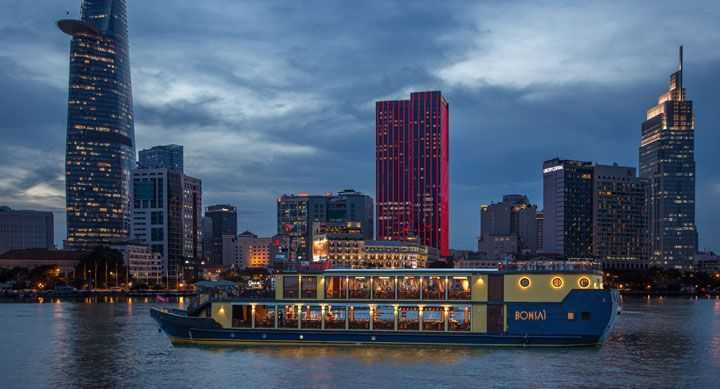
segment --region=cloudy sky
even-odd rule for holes
[[[636,166],[641,123],[646,110],[665,89],[670,73],[676,69],[678,44],[686,45],[686,86],[697,113],[697,217],[702,248],[720,249],[720,109],[720,3],[715,1],[555,2],[459,1],[311,1],[129,0],[129,32],[138,148],[174,142],[185,145],[187,173],[203,179],[205,205],[224,201],[238,206],[240,228],[267,235],[275,231],[275,198],[282,193],[305,192],[321,193],[351,188],[374,195],[374,100],[406,97],[414,90],[441,89],[451,106],[451,243],[453,248],[473,248],[479,231],[479,206],[509,193],[523,193],[541,205],[541,161],[557,157]],[[77,18],[80,0],[2,0],[0,18],[0,203],[17,208],[49,209],[56,213],[56,241],[64,239],[64,159],[69,39],[53,25],[68,9]]]

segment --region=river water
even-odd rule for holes
[[[625,301],[624,311],[606,344],[600,348],[576,349],[473,349],[330,347],[279,347],[227,348],[173,347],[148,315],[150,305],[137,300],[132,303],[90,303],[0,304],[0,388],[246,388],[411,388],[574,387],[703,388],[720,387],[720,299],[642,299],[638,298]]]

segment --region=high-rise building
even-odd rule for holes
[[[605,268],[641,269],[646,266],[647,250],[647,221],[645,213],[645,182],[636,176],[636,169],[631,167],[595,165],[593,171],[593,257],[602,262]]]
[[[697,250],[697,231],[695,223],[695,175],[694,140],[695,120],[692,101],[687,99],[686,92],[683,86],[683,49],[681,45],[678,70],[670,76],[669,90],[661,95],[656,105],[647,110],[646,120],[642,125],[639,153],[640,177],[646,179],[648,184],[647,206],[648,208],[650,259],[653,264],[678,267],[691,267]]]
[[[536,247],[537,251],[542,252],[543,250],[543,243],[544,235],[543,237],[544,221],[544,212],[540,211],[536,213],[537,234],[536,245]]]
[[[202,257],[201,194],[201,180],[187,176],[176,170],[166,169],[137,169],[132,172],[133,181],[132,240],[148,245],[152,251],[160,254],[164,263],[169,284],[191,278],[196,275],[199,268],[198,263]]]
[[[233,206],[225,204],[208,206],[204,215],[212,221],[212,232],[210,238],[211,249],[210,250],[210,264],[219,266],[223,264],[223,235],[237,236],[237,209]]]
[[[359,224],[363,238],[369,240],[373,238],[373,226],[374,203],[370,196],[351,190],[345,190],[337,194],[313,195],[304,194],[290,195],[284,195],[277,199],[277,225],[279,234],[286,234],[290,238],[289,261],[307,261],[312,259],[312,251],[313,231],[315,223],[338,223],[355,222]]]
[[[72,248],[83,248],[127,240],[130,226],[130,171],[135,164],[133,111],[127,28],[127,8],[125,0],[84,0],[81,4],[81,20],[59,20],[58,25],[61,30],[71,36],[66,157],[66,181],[67,245]]]
[[[273,241],[273,237],[259,237],[250,231],[246,231],[236,236],[226,235],[223,236],[223,268],[234,267],[239,269],[250,268],[267,268],[272,264],[274,251]]]
[[[138,168],[150,169],[163,168],[182,171],[184,170],[184,150],[182,145],[169,144],[171,145],[165,145],[155,146],[148,149],[140,150],[139,153]]]
[[[10,250],[41,248],[48,249],[54,247],[54,220],[52,212],[25,210],[14,210],[5,206],[0,206],[0,254],[4,253]]]
[[[556,254],[569,259],[591,259],[593,255],[592,247],[593,207],[593,166],[591,162],[554,159],[543,162],[543,202],[544,206],[543,239],[543,253]]]
[[[439,249],[440,255],[446,257],[449,253],[449,104],[439,91],[411,93],[410,100],[376,101],[376,167],[377,239],[382,240],[404,240],[415,236],[420,243]]]
[[[521,254],[531,254],[537,251],[537,207],[529,203],[527,196],[521,195],[505,195],[502,202],[481,206],[481,234],[478,244],[478,251],[484,253],[487,259],[502,259],[508,257],[515,257]]]

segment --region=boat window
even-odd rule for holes
[[[302,276],[301,284],[302,292],[302,298],[306,298],[315,299],[317,298],[317,278],[314,276]]]
[[[349,277],[348,288],[349,294],[349,298],[354,299],[369,299],[370,297],[369,277]]]
[[[373,316],[373,330],[394,330],[395,321],[394,312],[394,307],[390,305],[377,305],[372,312]]]
[[[255,305],[255,328],[275,328],[275,305]]]
[[[422,299],[427,300],[445,300],[445,281],[444,277],[436,276],[430,277],[423,277],[423,286]]]
[[[345,277],[335,276],[325,277],[325,295],[326,299],[340,299],[345,298],[346,294],[345,282]]]
[[[321,328],[322,310],[320,305],[305,305],[302,307],[301,322],[301,328]]]
[[[420,297],[420,282],[419,277],[400,277],[399,282],[398,291],[400,299],[413,299],[418,300]]]
[[[452,276],[449,281],[448,298],[451,300],[471,300],[471,289],[469,277],[465,276]]]
[[[426,306],[423,310],[423,320],[422,329],[425,331],[445,331],[445,311],[443,307],[435,306]]]
[[[416,306],[400,306],[398,309],[398,330],[419,330],[419,308]]]
[[[471,327],[471,310],[470,305],[451,305],[448,310],[448,331],[470,331]]]
[[[252,325],[252,319],[251,312],[252,308],[251,305],[232,305],[232,327],[245,328],[250,328]]]
[[[395,299],[395,284],[394,277],[373,277],[373,299]]]
[[[298,328],[298,323],[297,306],[291,304],[278,307],[278,328]]]
[[[326,307],[325,322],[325,329],[346,329],[346,320],[347,314],[345,305],[329,305]]]
[[[299,293],[298,276],[283,276],[283,298],[299,298]]]
[[[369,306],[365,305],[355,305],[349,307],[348,313],[348,317],[349,329],[369,329],[370,313]]]
[[[581,320],[591,320],[591,313],[589,312],[581,312]]]

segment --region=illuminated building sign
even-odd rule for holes
[[[562,165],[557,165],[559,166],[548,167],[550,168],[545,168],[543,171],[544,174],[548,174],[553,172],[560,171],[564,169]]]

